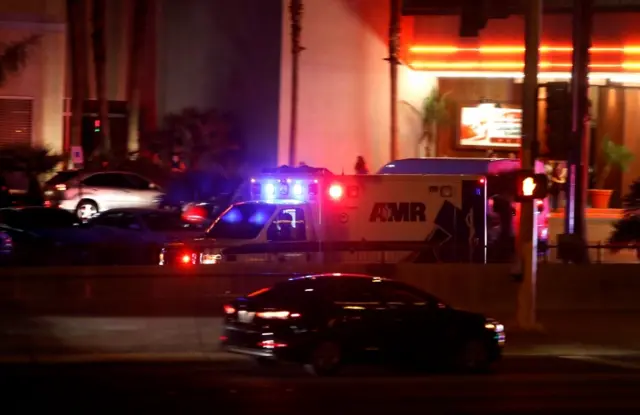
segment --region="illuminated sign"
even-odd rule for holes
[[[515,200],[520,202],[524,201],[528,201],[536,199],[543,199],[547,196],[548,190],[548,177],[544,174],[536,174],[531,171],[520,171],[516,173],[515,192]]]
[[[529,197],[533,196],[533,193],[537,186],[533,177],[528,177],[523,180],[522,185],[522,195],[525,196]]]
[[[464,147],[495,148],[515,149],[520,147],[521,141],[522,112],[520,109],[508,108],[501,108],[497,107],[493,104],[481,104],[474,107],[465,107],[461,108],[459,137],[458,142],[459,146]]]

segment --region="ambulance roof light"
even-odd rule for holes
[[[261,174],[273,175],[278,174],[293,176],[306,176],[313,175],[311,176],[326,175],[331,176],[334,174],[326,168],[318,168],[306,166],[294,167],[285,165],[275,168],[264,169]]]

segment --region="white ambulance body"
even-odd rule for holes
[[[320,176],[288,173],[269,175],[252,180],[252,195],[255,200],[236,203],[223,212],[207,232],[207,237],[190,244],[183,244],[174,254],[190,263],[207,265],[222,262],[311,262],[328,260],[346,262],[395,262],[414,259],[418,255],[430,257],[422,260],[437,262],[454,255],[464,262],[483,262],[486,258],[486,184],[484,176],[458,175],[373,175],[341,176],[324,174]],[[392,242],[413,242],[434,247],[425,254],[424,247],[399,251],[388,251]],[[362,242],[382,244],[380,249],[375,248],[334,251],[338,246]]]

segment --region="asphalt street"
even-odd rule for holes
[[[631,356],[581,357],[515,357],[507,356],[495,373],[482,375],[426,374],[397,369],[368,367],[347,368],[340,376],[331,378],[313,378],[295,366],[259,367],[248,361],[219,361],[207,363],[115,363],[51,364],[29,365],[17,364],[0,366],[0,396],[3,414],[20,414],[48,412],[94,414],[98,413],[175,414],[197,413],[222,414],[403,414],[415,413],[434,414],[517,414],[550,413],[611,414],[640,413],[640,359]]]

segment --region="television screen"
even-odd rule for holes
[[[502,149],[520,148],[521,143],[521,134],[522,110],[514,108],[502,108],[491,105],[482,104],[475,107],[464,107],[461,109],[460,122],[460,129],[458,139],[458,145],[461,147],[471,147],[493,149],[491,148]]]

